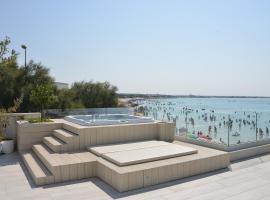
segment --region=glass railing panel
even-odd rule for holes
[[[110,114],[126,114],[133,115],[134,111],[134,109],[133,108],[121,107],[117,107],[115,108],[91,108],[73,109],[68,109],[64,110],[58,109],[49,109],[45,111],[45,115],[48,117],[53,118],[62,118],[69,115],[91,115]]]
[[[196,99],[189,99],[191,106],[189,107],[181,105],[181,100],[177,99],[152,99],[154,100],[149,100],[138,102],[140,112],[146,116],[151,117],[157,120],[175,122],[176,126],[175,134],[192,139],[197,139],[203,141],[216,143],[229,146],[253,142],[270,138],[269,134],[270,124],[270,111],[259,108],[257,111],[256,107],[248,107],[242,106],[237,100],[230,100],[229,105],[227,105],[226,109],[219,109],[215,108],[215,98],[212,102],[213,107],[202,108],[205,106],[195,104]],[[240,102],[252,101],[256,101],[254,100],[245,99]],[[257,135],[256,132],[256,127],[257,129]]]
[[[257,140],[270,139],[269,135],[270,123],[270,112],[258,112],[257,115]]]

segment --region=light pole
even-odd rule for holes
[[[23,44],[22,46],[21,44],[21,48],[24,49],[25,53],[25,70],[26,68],[26,52],[27,46]]]
[[[26,64],[26,52],[27,46],[23,44],[22,43],[21,48],[24,49],[25,55],[25,60],[24,73],[24,77],[23,84],[26,84],[26,78],[27,74],[26,67],[27,69]],[[22,87],[22,98],[24,98],[24,90]]]

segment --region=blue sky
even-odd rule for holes
[[[58,81],[71,83],[75,81],[86,80],[103,81],[107,80],[119,88],[119,92],[143,93],[178,94],[218,95],[257,95],[270,96],[270,1],[256,0],[192,0],[188,1],[174,0],[132,0],[107,0],[87,0],[83,1],[61,0],[54,1],[50,0],[43,1],[29,0],[1,0],[0,25],[0,37],[9,36],[13,42],[12,46],[20,53],[19,62],[23,65],[23,52],[20,48],[20,44],[25,43],[28,47],[28,59],[33,59],[41,62],[50,69],[53,76]]]

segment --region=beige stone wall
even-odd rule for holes
[[[28,150],[31,149],[34,144],[37,144],[42,142],[43,138],[47,136],[51,136],[53,132],[53,130],[62,128],[62,123],[51,122],[45,123],[33,123],[33,124],[26,121],[17,121],[17,147],[18,151]]]
[[[158,124],[157,122],[158,130],[158,139],[163,141],[172,142],[174,139],[175,134],[176,124],[171,122],[159,122]]]
[[[170,181],[184,178],[225,168],[229,167],[229,155],[225,153],[226,154],[219,154],[215,156],[203,155],[205,156],[197,155],[192,155],[198,158],[196,158],[188,160],[188,159],[180,161],[176,161],[176,159],[169,159],[162,163],[162,161],[158,162],[152,162],[151,167],[147,167],[142,165],[137,165],[137,170],[131,170],[129,171],[126,166],[126,171],[119,168],[114,168],[112,164],[102,159],[98,160],[97,165],[97,176],[104,181],[120,192],[124,192],[135,189],[146,187],[163,183]]]
[[[83,148],[96,145],[111,144],[118,143],[139,141],[146,140],[154,140],[173,141],[174,137],[175,125],[174,123],[148,123],[144,124],[132,124],[120,125],[100,126],[86,127],[80,128],[76,128],[67,124],[63,124],[64,128],[72,132],[79,134],[80,138],[80,149],[85,149]]]
[[[17,133],[16,126],[16,121],[22,119],[26,119],[37,118],[41,117],[41,114],[39,113],[9,113],[5,114],[8,116],[8,125],[4,132],[5,136],[9,138],[16,139],[17,136],[16,131]]]
[[[88,127],[86,126],[82,126],[70,123],[63,120],[55,120],[54,122],[46,123],[40,123],[32,124],[24,121],[18,122],[17,134],[18,136],[18,151],[30,149],[32,145],[42,142],[44,136],[51,136],[54,130],[62,128],[79,135],[78,149],[85,149],[86,147],[98,145],[111,144],[118,143],[139,141],[146,140],[154,140],[173,141],[174,137],[175,129],[175,123],[166,123],[160,122],[140,124],[123,124],[119,125],[97,126]]]

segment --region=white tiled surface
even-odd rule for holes
[[[179,199],[183,200],[187,199],[194,200],[224,200],[265,200],[270,199],[269,191],[270,185],[270,155],[263,156],[231,165],[232,171],[220,171],[213,173],[192,177],[155,186],[133,191],[122,193],[117,192],[103,182],[96,178],[88,179],[60,184],[56,184],[45,187],[35,187],[31,181],[17,153],[9,155],[0,155],[0,200],[26,199],[29,200],[35,199],[39,200],[63,199],[67,200],[74,199],[78,200],[83,199],[99,200],[111,199],[150,200]]]
[[[158,160],[168,158],[187,155],[197,153],[197,150],[191,147],[175,144],[170,143],[162,141],[156,141],[152,140],[148,141],[129,143],[113,145],[108,145],[96,147],[90,147],[90,151],[114,163],[119,166],[124,166],[141,163]]]
[[[158,160],[162,159],[175,157],[187,155],[192,154],[197,152],[197,150],[193,149],[193,148],[169,143],[168,145],[144,148],[132,150],[117,152],[103,154],[102,157],[120,166],[124,166],[129,165],[141,163]]]
[[[89,147],[89,150],[99,156],[100,156],[103,154],[118,152],[133,150],[138,149],[153,147],[167,145],[171,144],[170,143],[162,141],[152,140],[148,141],[145,141],[128,143],[118,144],[108,145],[104,145],[93,147]]]

